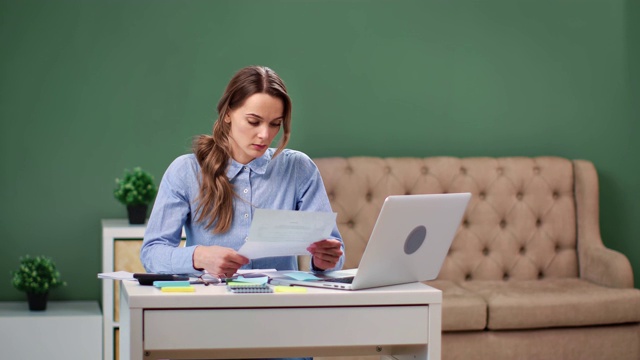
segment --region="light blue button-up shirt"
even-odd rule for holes
[[[189,154],[178,157],[167,169],[161,181],[155,203],[148,222],[140,255],[143,265],[148,272],[181,274],[194,273],[192,258],[196,245],[217,245],[231,248],[237,251],[246,241],[255,208],[328,212],[332,211],[320,174],[316,166],[308,156],[298,151],[286,149],[276,157],[271,158],[276,149],[270,148],[263,156],[243,165],[231,159],[226,173],[236,193],[233,203],[233,219],[230,230],[224,233],[214,234],[211,228],[205,228],[205,223],[195,221],[201,169],[194,154]],[[296,256],[255,259],[242,268],[290,270],[298,270]],[[186,234],[186,247],[179,247],[183,226]],[[342,241],[336,225],[330,237]],[[344,262],[343,255],[334,269],[341,269]]]

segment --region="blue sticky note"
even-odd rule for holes
[[[158,288],[167,287],[186,287],[190,286],[190,285],[189,281],[155,281],[154,280],[153,285]]]
[[[268,276],[257,277],[253,277],[245,278],[244,276],[240,275],[237,277],[232,279],[233,282],[238,283],[259,284],[266,284],[269,280]]]
[[[289,273],[283,274],[295,280],[303,281],[314,280],[318,280],[319,278],[310,273],[302,272],[293,272]]]

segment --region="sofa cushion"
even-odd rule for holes
[[[487,328],[492,330],[511,329],[531,329],[535,328],[613,324],[640,321],[640,290],[632,288],[619,289],[602,287],[583,280],[571,278],[557,279],[548,278],[543,280],[519,281],[472,281],[461,283],[460,286],[481,296],[488,304],[488,315]]]
[[[482,330],[486,328],[487,312],[487,306],[485,301],[482,297],[462,288],[453,282],[444,280],[435,280],[424,283],[430,286],[442,290],[443,294],[442,313],[442,331],[449,331],[474,330]]]

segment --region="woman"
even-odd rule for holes
[[[141,251],[141,261],[148,272],[181,274],[203,271],[220,276],[230,276],[240,269],[264,269],[297,270],[296,256],[248,259],[236,252],[246,241],[255,208],[330,212],[331,208],[321,177],[314,163],[303,153],[285,148],[290,136],[291,102],[283,82],[274,71],[266,67],[251,66],[241,69],[231,80],[218,104],[218,118],[214,124],[212,136],[202,134],[193,141],[193,153],[178,157],[169,167],[163,177],[147,227]],[[316,242],[307,248],[312,256],[311,264],[314,270],[340,269],[344,261],[342,239],[335,225],[330,238]],[[283,133],[277,150],[269,147],[282,127]],[[183,226],[187,237],[186,247],[179,247]]]

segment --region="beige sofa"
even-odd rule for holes
[[[472,198],[438,278],[427,283],[443,291],[442,359],[640,359],[640,290],[633,288],[633,276],[630,264],[625,256],[604,246],[600,236],[597,173],[591,162],[554,157],[470,158],[437,157],[423,158],[386,158],[354,157],[314,159],[320,170],[334,211],[338,213],[338,225],[345,242],[347,256],[344,268],[357,267],[382,204],[387,195],[402,194],[472,192]]]

